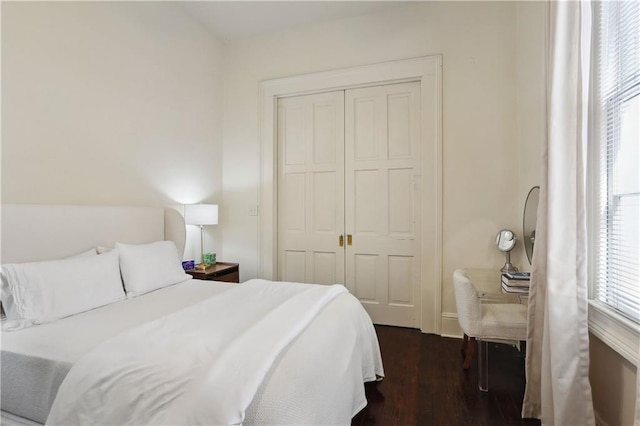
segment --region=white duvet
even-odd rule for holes
[[[255,398],[269,386],[275,368],[287,369],[287,365],[279,366],[291,344],[326,306],[339,296],[352,298],[342,286],[322,286],[252,280],[229,291],[135,328],[106,341],[88,353],[75,364],[61,385],[47,421],[51,425],[94,424],[242,424]],[[335,403],[336,389],[311,383],[296,383],[297,377],[290,377],[289,384],[299,389],[314,390],[309,408],[325,407],[325,413],[314,412],[297,416],[296,421],[331,424],[339,423],[348,424],[351,416],[365,404],[362,383],[383,375],[381,360],[373,327],[356,300],[357,305],[346,303],[335,320],[342,322],[335,328],[351,351],[348,370],[326,374],[330,376],[346,374],[353,376],[339,385],[351,387],[347,408],[336,413],[326,409]],[[265,418],[263,414],[254,416],[253,421],[287,422],[287,415],[280,418]],[[318,371],[316,376],[300,373],[300,377],[315,377],[322,383],[323,371]],[[298,355],[295,360],[286,362],[299,368],[303,363]],[[362,328],[365,323],[366,333],[354,333],[353,329]],[[256,411],[268,411],[264,407],[252,408]],[[315,365],[310,362],[305,368],[314,369]],[[279,382],[287,375],[277,374]]]

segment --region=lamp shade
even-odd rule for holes
[[[214,225],[218,224],[218,205],[214,204],[194,204],[185,206],[185,223],[191,225]]]

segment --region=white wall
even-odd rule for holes
[[[540,185],[540,172],[542,161],[542,147],[546,137],[545,74],[545,33],[544,2],[517,2],[516,9],[516,74],[517,78],[516,91],[516,139],[518,143],[517,157],[511,160],[517,162],[518,172],[518,188],[514,195],[518,203],[520,219],[517,229],[519,241],[513,255],[514,263],[520,266],[521,270],[530,271],[530,265],[524,250],[522,235],[522,219],[526,197],[531,187]]]
[[[633,425],[634,421],[636,398],[636,366],[629,362],[610,347],[590,333],[590,381],[592,388],[593,402],[597,417],[597,423],[604,426]]]
[[[164,205],[221,200],[222,178],[222,135],[221,44],[175,4],[158,2],[2,2],[2,203]],[[221,232],[209,228],[209,242],[214,238],[219,251]]]
[[[519,194],[539,171],[539,161],[521,161],[530,143],[540,144],[537,135],[528,135],[519,141],[519,126],[527,126],[530,115],[518,115],[517,109],[533,101],[533,93],[541,93],[540,78],[531,80],[518,76],[518,23],[534,26],[539,24],[537,14],[531,17],[519,15],[515,2],[426,2],[367,16],[340,20],[231,43],[225,46],[225,84],[223,172],[224,202],[227,218],[224,229],[225,256],[242,263],[242,279],[256,276],[258,263],[258,219],[248,215],[248,209],[258,203],[259,162],[258,119],[258,85],[260,81],[294,75],[435,54],[443,54],[443,282],[443,313],[448,324],[457,326],[451,279],[453,270],[460,267],[479,267],[500,268],[505,259],[494,247],[495,233],[504,226],[521,234],[522,209],[526,193]]]

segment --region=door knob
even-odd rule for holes
[[[349,234],[347,236],[347,245],[351,246],[352,244],[352,236],[353,235]]]
[[[342,247],[344,246],[344,237],[345,236],[341,235],[339,237],[339,246]]]

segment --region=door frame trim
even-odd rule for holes
[[[441,325],[442,254],[442,55],[433,55],[421,57],[263,81],[259,83],[260,194],[259,241],[259,276],[266,279],[273,279],[277,270],[277,149],[276,136],[277,102],[278,98],[336,90],[413,81],[419,81],[421,86],[422,205],[421,268],[421,298],[420,327],[423,332],[440,334]]]

